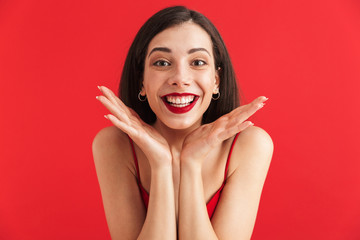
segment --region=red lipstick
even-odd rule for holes
[[[199,98],[199,96],[191,93],[171,93],[161,97],[167,109],[173,113],[178,114],[182,114],[188,112],[194,107],[196,103]]]

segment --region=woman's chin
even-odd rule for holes
[[[194,129],[200,126],[201,124],[201,120],[195,121],[196,120],[191,120],[181,119],[183,120],[178,119],[174,120],[174,119],[172,120],[162,121],[156,120],[162,123],[161,124],[161,125],[165,125],[167,128],[175,130],[181,130]]]

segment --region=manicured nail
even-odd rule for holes
[[[104,115],[105,118],[109,120],[110,119],[106,116],[108,115]]]
[[[100,86],[97,86],[100,91],[101,91],[101,90]]]
[[[99,96],[96,96],[96,99],[99,99]]]

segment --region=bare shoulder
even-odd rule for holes
[[[238,166],[242,166],[247,164],[254,165],[254,164],[258,166],[261,165],[266,169],[267,169],[270,163],[272,157],[274,146],[272,139],[268,133],[263,129],[256,126],[252,126],[247,128],[239,134],[238,138],[234,146],[232,161],[232,170],[235,170]]]
[[[252,148],[256,148],[256,150],[262,150],[262,152],[272,153],[273,149],[273,143],[272,139],[268,133],[263,129],[259,127],[255,126],[250,126],[240,133],[237,142],[241,144],[242,145],[246,144],[248,148],[249,147]]]
[[[113,171],[117,168],[118,172],[129,171],[135,176],[135,167],[131,150],[129,139],[127,135],[115,126],[110,126],[102,129],[97,133],[93,140],[92,145],[93,158],[98,175],[100,178],[100,170]]]
[[[93,150],[99,151],[102,150],[107,151],[109,150],[115,145],[119,146],[119,144],[123,144],[128,141],[127,135],[121,131],[121,130],[114,126],[110,126],[102,129],[98,132],[94,138],[92,145]]]
[[[111,127],[106,127],[100,130],[96,135],[93,140],[92,145],[92,149],[94,157],[94,162],[100,161],[103,159],[115,159],[113,158],[122,159],[128,159],[129,154],[130,156],[129,140],[127,135],[115,126],[109,126]]]

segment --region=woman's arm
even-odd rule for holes
[[[141,231],[146,215],[146,211],[140,195],[136,180],[136,174],[134,170],[134,166],[131,166],[129,159],[131,158],[130,146],[126,135],[113,126],[102,129],[96,136],[93,141],[92,148],[94,161],[101,192],[106,218],[108,226],[112,239],[136,239]]]
[[[273,150],[273,144],[271,138],[265,131],[258,127],[249,127],[240,134],[235,144],[230,163],[230,167],[235,170],[230,172],[213,216],[210,223],[208,215],[204,195],[200,166],[190,165],[184,166],[181,170],[180,197],[180,216],[179,233],[180,239],[202,239],[241,240],[249,240],[252,233],[262,190],[272,156]]]
[[[242,239],[239,234],[233,235],[224,235],[221,227],[213,227],[209,219],[207,212],[201,173],[201,168],[207,155],[212,148],[217,146],[225,140],[239,132],[243,131],[253,124],[245,120],[252,115],[263,106],[263,102],[267,100],[265,97],[259,97],[250,104],[238,108],[210,124],[204,125],[197,129],[186,138],[181,155],[181,171],[179,213],[179,233],[180,239]],[[226,219],[226,214],[216,217],[221,219],[223,224],[228,225],[232,228],[238,229],[239,220],[229,218],[233,223]],[[259,152],[265,152],[264,156],[259,156],[257,148],[253,147],[250,151],[250,156],[256,156],[262,159],[271,157],[270,149],[265,149]],[[258,179],[249,179],[249,183],[244,182],[253,188],[249,189],[254,192],[260,197],[260,193],[253,190],[259,186],[262,188],[263,182]],[[237,183],[228,184],[223,188],[237,190]],[[243,205],[237,206],[230,205],[228,206],[236,211],[237,208],[246,208],[250,205]],[[234,195],[228,195],[231,200],[237,196],[235,191]],[[219,202],[227,201],[222,194]],[[259,144],[268,145],[260,142],[266,139],[258,138]],[[248,196],[244,197],[254,200],[254,195]],[[247,168],[245,159],[241,166]],[[256,176],[257,169],[253,169]],[[237,157],[232,155],[232,159]],[[244,232],[245,228],[240,231]],[[263,130],[262,134],[266,133]]]
[[[142,227],[140,233],[139,231],[129,239],[176,239],[176,228],[175,205],[172,172],[172,156],[166,141],[155,129],[143,122],[135,112],[123,104],[113,93],[113,92],[105,87],[99,87],[104,96],[99,96],[98,99],[112,114],[105,115],[117,128],[129,135],[146,156],[151,168],[151,182],[150,187],[151,195],[150,195],[148,208],[145,220],[138,217],[137,221],[141,221]],[[134,211],[128,207],[134,207],[132,200],[137,201],[137,198],[142,199],[133,173],[133,178],[118,176],[127,187],[125,194],[121,199],[126,198],[126,202],[116,202],[117,198],[111,199],[110,203],[117,206],[121,207],[123,211]],[[116,147],[128,150],[126,155],[118,156],[113,155],[108,157],[117,160],[123,158],[128,160],[133,158],[129,150],[130,148],[127,136],[123,133],[122,141],[119,141]],[[127,220],[123,218],[119,226],[114,225],[114,229],[122,228],[127,226],[127,224],[121,226],[122,222]],[[104,185],[112,186],[112,182],[108,181]],[[119,239],[127,239],[123,235],[119,234]],[[125,173],[128,166],[122,166]],[[109,139],[105,139],[99,142],[108,142]],[[126,230],[115,230],[113,231],[126,232]],[[132,193],[137,190],[137,197]],[[107,211],[111,214],[112,210],[111,208]],[[95,149],[101,149],[95,145]],[[103,178],[107,178],[106,173]],[[138,226],[138,223],[132,223]],[[126,137],[127,143],[124,142]],[[112,166],[107,169],[111,170]]]
[[[181,165],[179,207],[179,239],[182,240],[195,240],[208,239],[206,240],[218,239],[214,230],[212,226],[208,215],[204,193],[203,183],[202,179],[201,170],[201,166],[194,164],[182,163]]]
[[[149,203],[146,218],[141,232],[138,239],[152,240],[152,239],[156,240],[160,239],[169,240],[175,240],[177,236],[176,227],[175,205],[174,192],[172,173],[172,168],[171,166],[172,165],[160,168],[151,170],[151,179],[150,190],[151,194],[149,198]]]
[[[223,239],[250,240],[253,231],[262,190],[272,157],[273,151],[273,143],[271,137],[261,128],[253,126],[248,128],[239,135],[234,147],[229,168],[234,169],[233,171],[228,173],[228,177],[215,212],[212,218],[212,225],[219,239]]]
[[[152,170],[151,175],[151,195],[149,199],[148,211],[146,212],[143,201],[141,197],[134,172],[130,170],[135,168],[130,163],[133,157],[130,151],[130,147],[128,137],[115,127],[109,127],[100,131],[95,138],[93,142],[93,153],[95,165],[102,196],[106,216],[109,229],[113,240],[122,239],[176,239],[176,227],[175,212],[174,193],[172,181],[172,173],[171,168],[165,168]]]

